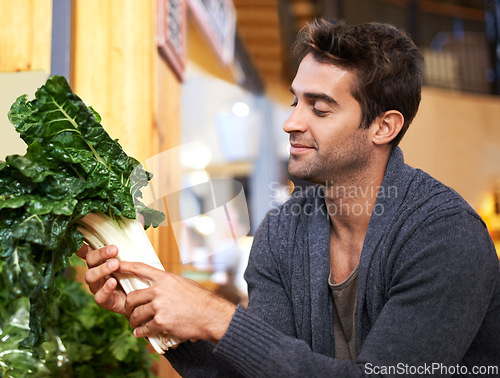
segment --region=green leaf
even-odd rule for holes
[[[26,348],[40,352],[40,346],[47,337],[46,331],[50,317],[56,313],[53,306],[58,291],[55,285],[57,274],[69,266],[69,259],[83,243],[83,237],[77,229],[79,219],[92,212],[105,213],[113,218],[124,217],[135,219],[138,211],[145,215],[146,225],[158,226],[163,220],[164,214],[146,206],[139,201],[141,190],[151,178],[136,159],[127,155],[118,142],[110,137],[100,123],[101,118],[95,110],[86,106],[72,90],[64,77],[52,76],[35,94],[35,98],[29,101],[27,95],[20,95],[11,107],[7,117],[28,146],[25,155],[10,155],[0,163],[0,260],[6,264],[2,272],[3,279],[8,281],[9,298],[30,297],[30,332],[21,345]],[[87,321],[80,321],[72,332],[79,333],[81,329],[91,329],[99,322],[90,316],[91,310],[87,309]],[[132,172],[140,172],[142,179],[131,178]]]
[[[38,355],[31,350],[19,349],[19,342],[28,336],[29,309],[30,305],[26,297],[13,301],[8,299],[9,293],[6,283],[0,279],[0,348],[0,373],[2,377],[86,377],[148,377],[153,375],[149,372],[152,357],[147,351],[144,339],[135,339],[132,335],[126,319],[122,316],[103,309],[96,305],[92,295],[78,282],[66,273],[57,276],[55,282],[58,294],[53,296],[54,302],[47,308],[45,340],[41,345],[42,352]],[[92,325],[81,314],[93,314],[94,321]],[[6,263],[0,260],[0,273],[4,274]],[[121,343],[129,346],[121,349],[113,345]],[[84,327],[81,322],[87,323]],[[115,356],[114,351],[118,351]]]
[[[75,362],[86,362],[92,360],[92,359],[94,355],[94,349],[92,346],[84,344],[70,344],[70,346],[68,346],[67,352],[70,359]]]
[[[120,361],[124,360],[130,352],[137,352],[137,344],[136,339],[130,331],[131,330],[125,330],[117,337],[113,341],[110,347],[112,353],[115,358]]]
[[[11,155],[6,157],[6,163],[10,166],[16,169],[21,174],[32,180],[35,183],[42,182],[47,176],[55,174],[48,169],[39,162],[32,160],[29,155],[24,156],[16,155]]]
[[[97,323],[98,319],[98,314],[96,310],[97,306],[86,306],[82,311],[77,314],[77,316],[80,322],[85,329],[90,330]]]

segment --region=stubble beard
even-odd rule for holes
[[[302,156],[290,155],[288,170],[289,174],[293,177],[329,187],[341,185],[347,186],[356,183],[364,174],[365,170],[369,168],[371,157],[360,139],[356,139],[350,149],[342,151],[337,151],[324,157],[318,150],[312,151],[315,156]]]

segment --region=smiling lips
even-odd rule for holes
[[[300,143],[292,142],[291,140],[290,145],[290,154],[299,154],[304,153],[309,151],[314,150],[314,147],[308,146]]]

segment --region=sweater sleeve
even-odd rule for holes
[[[195,342],[187,341],[168,351],[163,356],[168,360],[172,366],[182,377],[199,378],[211,378],[219,377],[236,378],[242,376],[239,372],[234,369],[230,363],[219,356],[214,354],[214,345],[207,341],[201,341]]]

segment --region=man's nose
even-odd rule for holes
[[[289,133],[298,132],[304,132],[306,128],[306,123],[303,116],[302,115],[301,109],[297,106],[293,109],[292,113],[284,123],[282,127],[285,132],[291,134]]]

